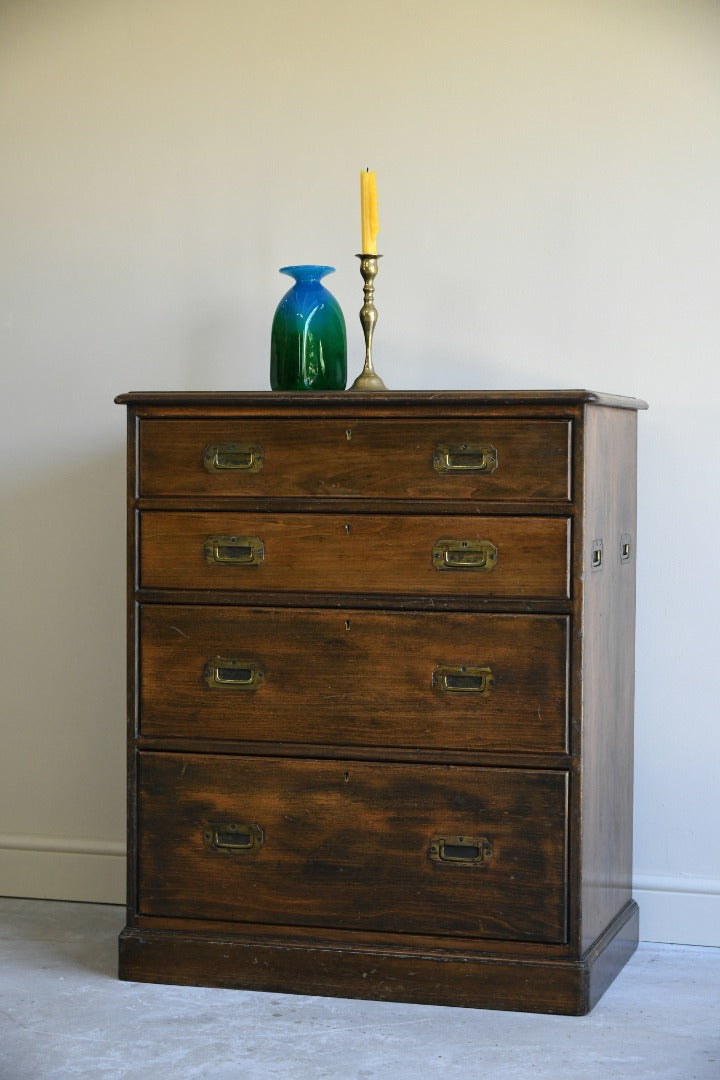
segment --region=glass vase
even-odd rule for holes
[[[334,271],[334,267],[313,265],[281,267],[280,272],[295,278],[295,283],[278,304],[272,324],[270,382],[273,390],[342,390],[346,387],[347,369],[346,330],[343,314],[337,301],[322,283],[321,278]]]

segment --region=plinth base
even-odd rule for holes
[[[227,924],[206,928],[194,921],[183,930],[181,920],[142,919],[143,927],[127,927],[120,936],[120,978],[125,980],[303,994],[584,1016],[591,1010],[635,950],[638,939],[638,907],[632,900],[588,951],[580,959],[542,955],[542,947],[532,956],[528,947],[514,952],[510,943],[497,953],[422,945],[415,941],[391,946],[384,942],[371,943],[364,934],[323,937],[316,932],[249,927],[242,932],[227,933]]]

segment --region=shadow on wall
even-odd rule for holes
[[[3,495],[0,510],[7,529],[3,596],[6,615],[0,634],[6,674],[0,691],[5,732],[0,789],[0,832],[7,835],[119,839],[124,836],[125,628],[125,450],[119,449],[103,455],[88,448],[86,461],[72,469],[52,461],[42,473]]]

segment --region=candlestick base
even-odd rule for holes
[[[388,390],[380,376],[373,370],[366,367],[348,389],[355,391],[379,391]]]
[[[355,257],[360,258],[360,270],[364,283],[363,291],[364,295],[364,303],[359,315],[365,338],[365,360],[363,370],[350,387],[350,391],[382,391],[387,389],[384,383],[374,370],[372,360],[372,344],[374,329],[377,322],[378,314],[373,302],[374,298],[374,280],[378,272],[378,260],[382,255],[359,254]]]

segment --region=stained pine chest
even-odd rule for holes
[[[328,394],[215,393],[129,394],[117,398],[128,410],[128,921],[120,939],[120,976],[127,979],[563,1013],[587,1013],[629,957],[637,943],[637,907],[631,897],[635,552],[636,400],[578,391],[547,392]]]

